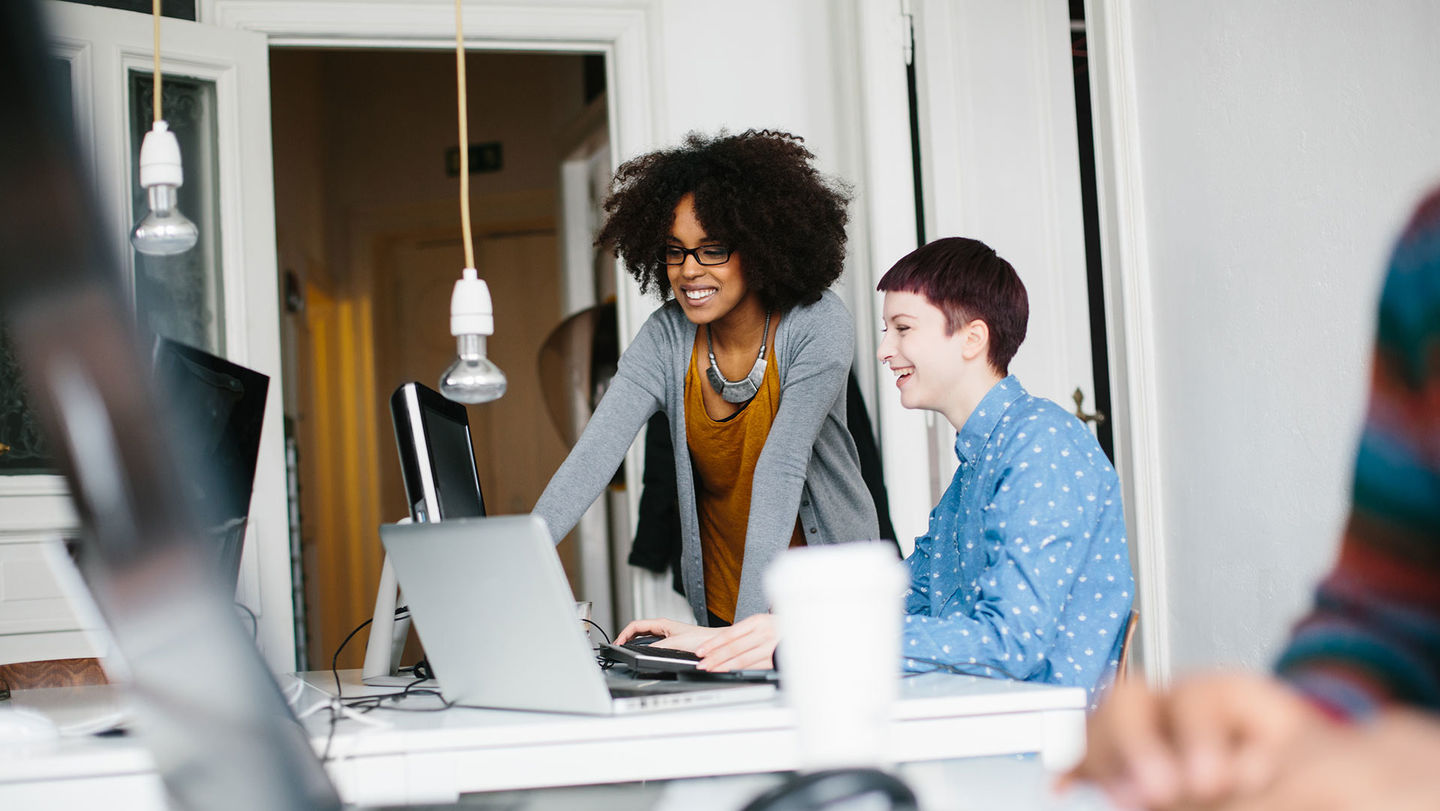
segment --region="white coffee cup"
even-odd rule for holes
[[[862,542],[798,548],[787,551],[770,567],[765,580],[780,639],[777,651],[782,694],[796,713],[800,765],[802,769],[885,765],[889,762],[891,714],[898,690],[904,588],[908,580],[905,569],[889,542]]]

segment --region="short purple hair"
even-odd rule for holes
[[[879,281],[876,290],[918,293],[946,314],[947,334],[976,319],[984,321],[989,329],[989,364],[1002,375],[1008,374],[1008,365],[1025,338],[1028,321],[1028,298],[1025,287],[1011,264],[984,243],[973,239],[953,237],[935,240],[911,252],[894,264]]]

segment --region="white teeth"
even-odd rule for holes
[[[897,368],[890,369],[897,379],[909,375],[913,372],[913,367]]]
[[[686,298],[693,301],[707,298],[715,293],[715,289],[706,289],[702,290],[688,290],[684,291]]]

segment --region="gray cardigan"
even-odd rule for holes
[[[789,309],[778,325],[774,350],[781,387],[780,405],[755,471],[735,620],[769,610],[762,588],[762,575],[777,555],[788,547],[798,514],[808,545],[878,538],[878,524],[872,498],[861,476],[857,451],[846,425],[846,383],[854,352],[854,323],[839,297],[827,290],[818,302]],[[635,437],[654,412],[664,408],[671,426],[682,533],[682,574],[688,600],[700,623],[708,621],[694,483],[684,417],[684,383],[697,330],[672,299],[652,315],[620,359],[617,372],[576,445],[547,486],[533,510],[546,521],[557,544],[609,483]]]

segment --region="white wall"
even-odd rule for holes
[[[852,158],[854,135],[843,130],[848,100],[854,97],[836,78],[844,72],[840,60],[854,55],[839,54],[831,30],[846,23],[849,4],[823,0],[726,0],[664,0],[660,7],[663,37],[660,74],[655,80],[660,144],[676,144],[691,130],[712,135],[722,127],[736,133],[749,129],[778,129],[802,136],[822,171],[856,184],[862,168]],[[859,211],[852,208],[852,218],[859,223]],[[849,285],[849,272],[841,285]]]
[[[1216,663],[1269,664],[1319,576],[1331,563],[1347,504],[1351,460],[1364,402],[1374,303],[1389,245],[1424,187],[1440,179],[1440,5],[1427,0],[1294,0],[1259,3],[1229,1],[1179,3],[1117,2],[1120,13],[1130,15],[1143,208],[1153,313],[1163,536],[1167,560],[1172,664],[1179,670]]]

